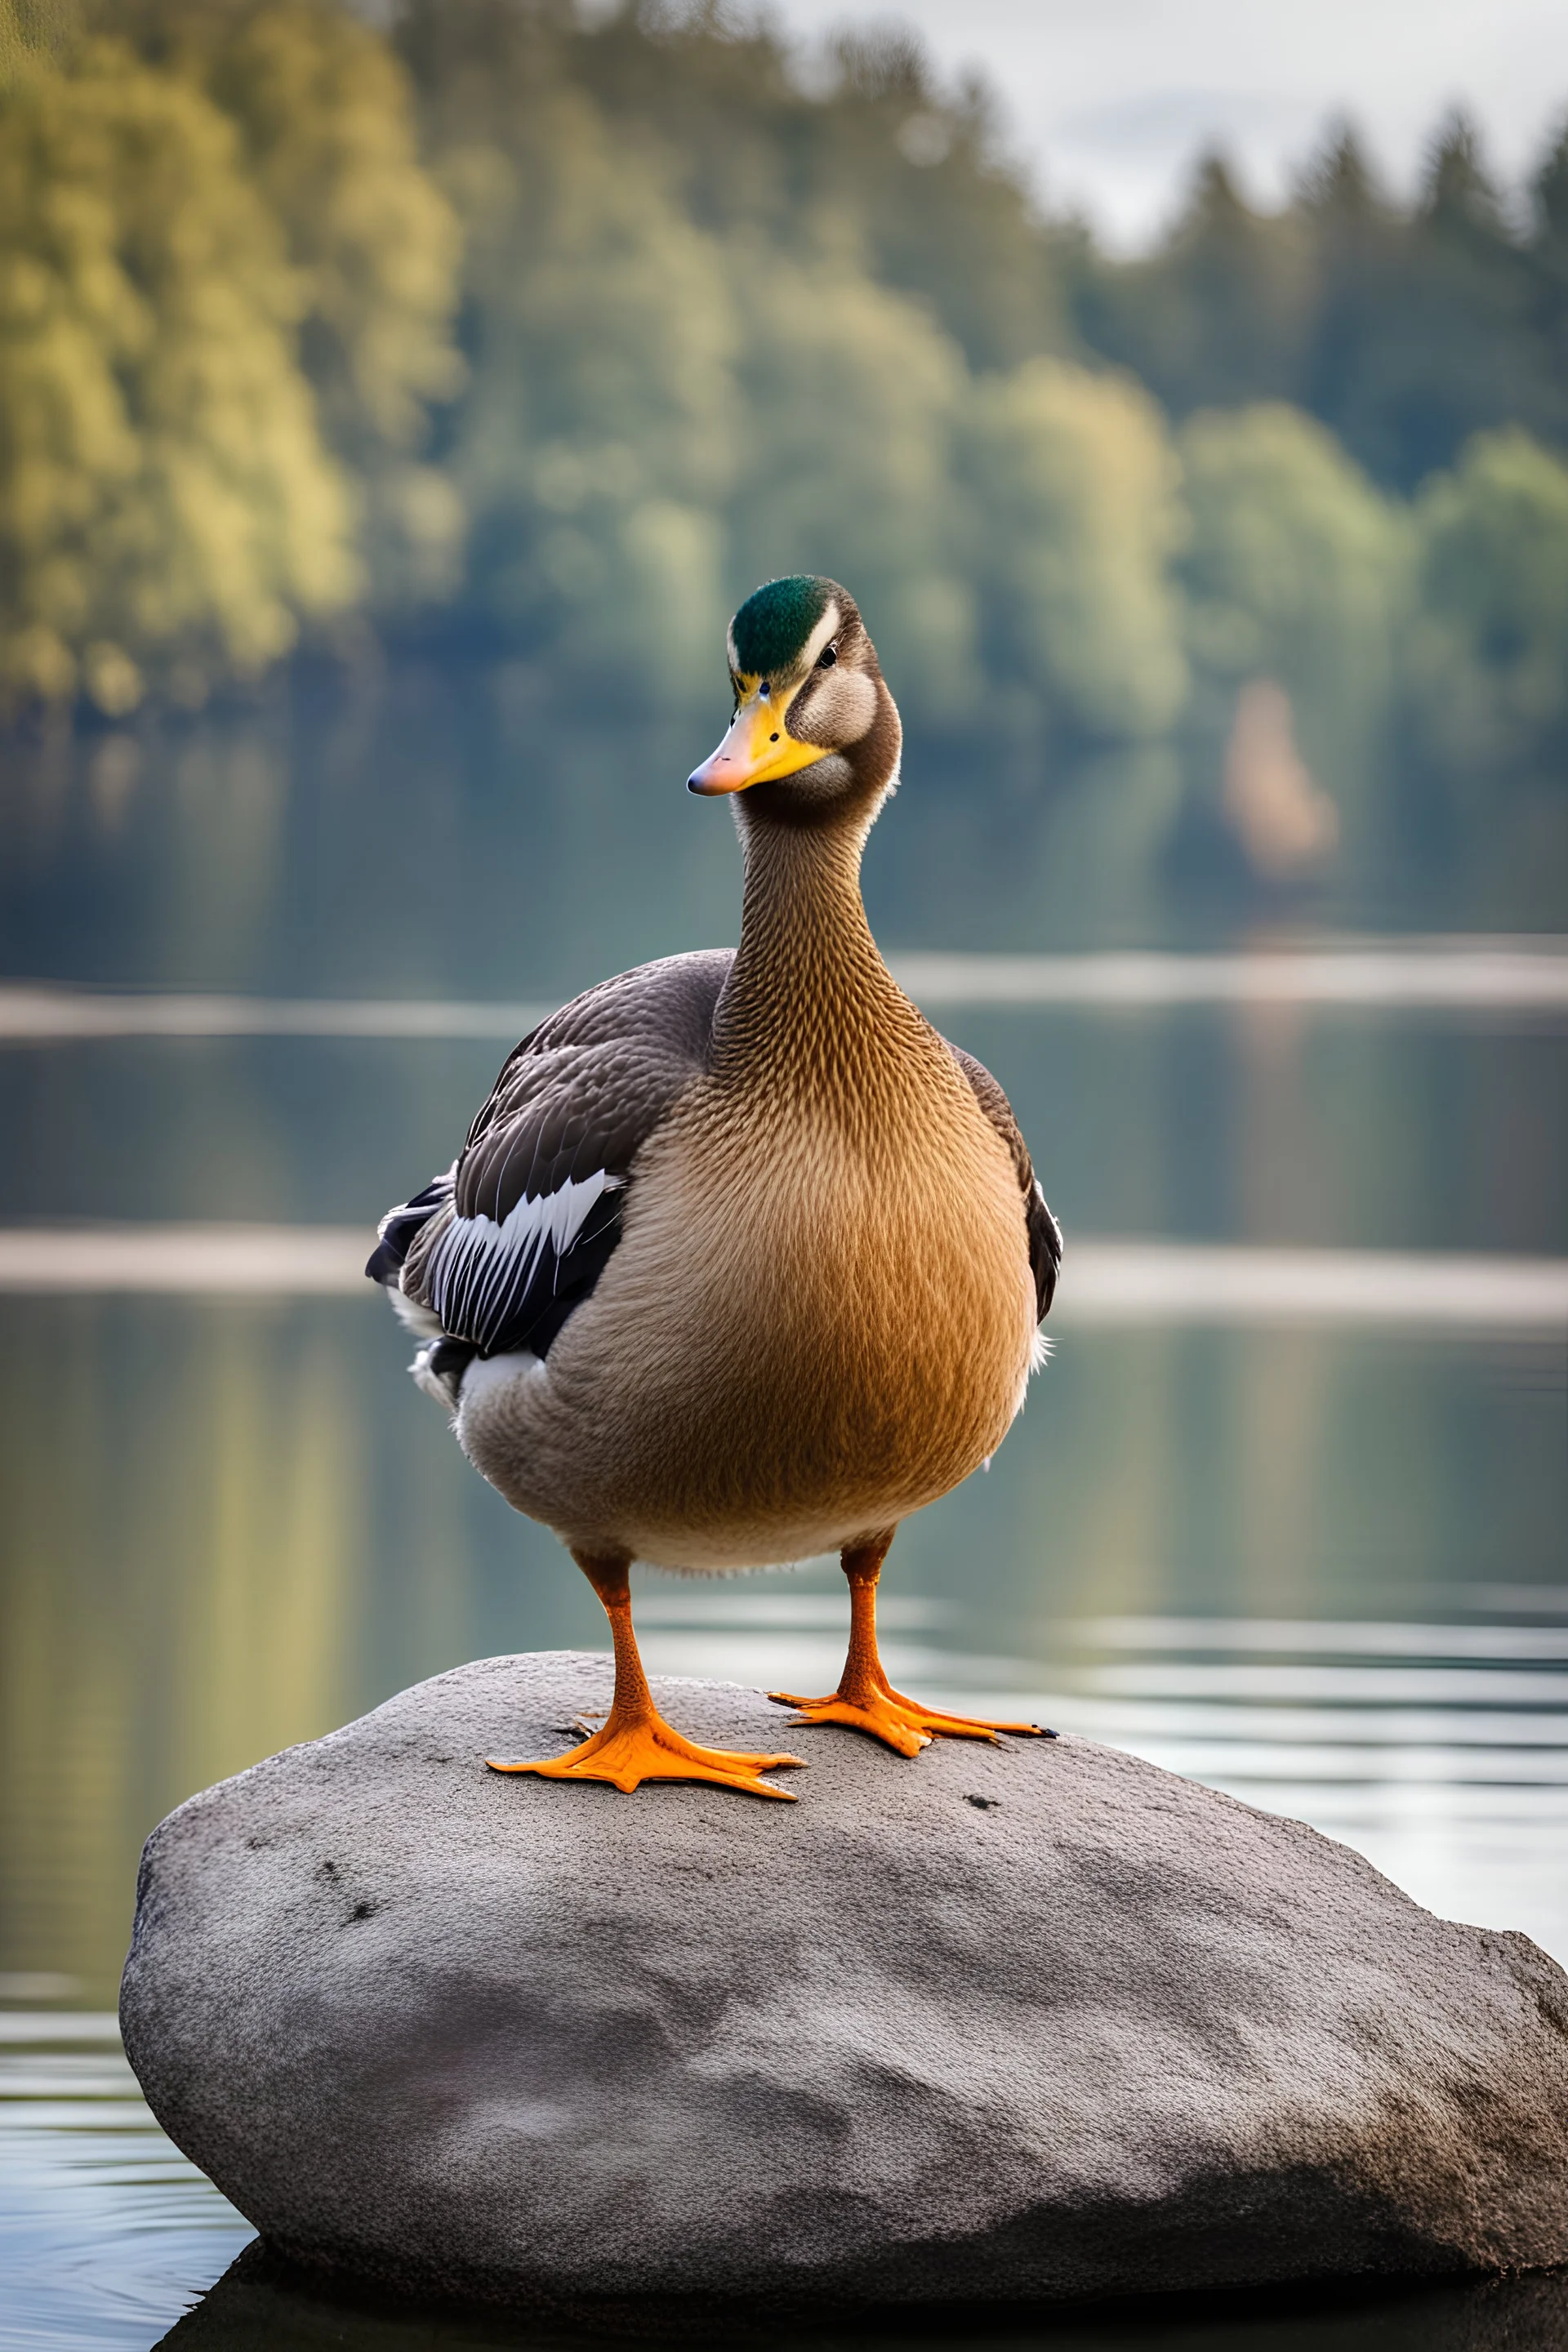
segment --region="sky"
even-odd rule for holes
[[[1336,117],[1354,121],[1394,193],[1413,191],[1434,125],[1457,103],[1477,121],[1495,174],[1517,185],[1568,116],[1568,0],[773,0],[769,12],[790,31],[808,38],[843,22],[900,22],[916,30],[944,73],[977,64],[1005,103],[1011,142],[1052,208],[1083,208],[1110,242],[1125,251],[1151,242],[1170,215],[1196,151],[1216,142],[1232,155],[1253,198],[1277,203],[1288,194],[1292,173]]]

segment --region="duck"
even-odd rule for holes
[[[414,1380],[444,1408],[468,1460],[518,1510],[554,1530],[605,1609],[615,1663],[608,1714],[566,1753],[527,1760],[487,1759],[494,1770],[635,1789],[647,1781],[694,1781],[788,1801],[795,1793],[765,1776],[803,1758],[705,1747],[683,1736],[657,1708],[634,1637],[628,1575],[634,1562],[693,1576],[837,1554],[850,1591],[851,1633],[837,1688],[819,1697],[773,1691],[795,1728],[848,1727],[908,1759],[937,1738],[1037,1735],[1040,1729],[924,1707],[891,1686],[877,1650],[877,1586],[898,1525],[991,1461],[1023,1403],[1062,1261],[1063,1239],[1002,1086],[978,1060],[942,1036],[896,983],[872,937],[859,883],[866,838],[899,782],[902,724],[858,604],[835,580],[795,574],[762,584],[738,608],[727,632],[732,723],[687,782],[691,794],[731,801],[744,858],[739,946],[671,955],[607,979],[549,1015],[510,1055],[451,1167],[383,1218],[367,1270],[418,1339]]]

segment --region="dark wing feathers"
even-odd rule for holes
[[[1064,1243],[1060,1224],[1047,1202],[1037,1177],[1033,1177],[1026,1205],[1031,1271],[1035,1278],[1037,1319],[1043,1320],[1051,1307],[1064,1253]]]
[[[418,1366],[451,1398],[468,1359],[526,1347],[542,1355],[599,1277],[620,1236],[622,1196],[638,1151],[709,1058],[715,1009],[733,958],[730,950],[674,957],[617,976],[561,1008],[525,1038],[508,1059],[453,1168],[385,1216],[366,1274],[398,1292],[433,1338]],[[959,1047],[950,1047],[984,1113],[1009,1150],[1025,1199],[1030,1263],[1040,1318],[1049,1309],[1062,1255],[1061,1234],[1036,1180],[1028,1151],[1003,1089],[980,1062]]]
[[[969,1082],[983,1111],[1009,1150],[1025,1199],[1030,1265],[1036,1286],[1037,1319],[1044,1320],[1051,1305],[1063,1255],[1062,1231],[1046,1201],[1033,1167],[1031,1157],[1005,1093],[985,1066],[963,1049],[950,1044],[950,1049]]]
[[[669,1106],[672,1082],[677,1091],[699,1066],[644,1038],[554,1045],[541,1035],[527,1056],[509,1064],[466,1144],[456,1174],[455,1204],[458,1214],[503,1220],[520,1199],[550,1195],[567,1182],[584,1182],[599,1171],[624,1177],[639,1145]]]
[[[616,976],[549,1016],[509,1056],[453,1170],[383,1222],[381,1244],[366,1270],[436,1317],[445,1333],[486,1356],[526,1347],[542,1355],[572,1311],[596,1282],[620,1235],[620,1198],[637,1151],[706,1062],[715,1006],[732,959],[727,950],[673,958]]]
[[[371,1280],[396,1287],[402,1265],[419,1231],[451,1200],[456,1166],[383,1217],[378,1228],[378,1245],[364,1270]]]

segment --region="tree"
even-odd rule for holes
[[[973,712],[981,694],[973,594],[959,541],[952,467],[953,435],[967,380],[962,355],[921,307],[830,261],[808,267],[776,253],[742,247],[732,264],[742,336],[737,372],[742,414],[735,486],[729,503],[731,593],[736,601],[764,579],[803,570],[841,577],[861,602],[881,653],[910,709],[932,720]]]
[[[22,64],[0,101],[0,688],[7,701],[68,698],[79,687],[110,713],[134,707],[151,678],[182,701],[197,701],[224,675],[258,671],[294,644],[301,619],[337,611],[357,592],[347,485],[321,446],[311,396],[293,361],[301,292],[268,211],[241,173],[233,129],[196,90],[147,70],[120,44],[89,42],[63,72],[40,60]]]
[[[1415,509],[1419,544],[1420,618],[1415,630],[1410,672],[1419,736],[1426,756],[1448,770],[1487,779],[1537,770],[1561,776],[1568,747],[1568,466],[1516,429],[1474,437],[1453,472],[1431,480]]]
[[[1076,349],[1066,298],[1078,240],[1041,220],[1024,175],[1002,156],[994,100],[980,82],[944,90],[910,34],[879,27],[838,35],[818,59],[811,94],[801,89],[797,64],[764,21],[740,22],[718,6],[679,8],[624,4],[589,33],[578,23],[549,43],[561,69],[590,95],[620,136],[659,146],[671,184],[697,226],[725,239],[763,240],[803,261],[815,253],[851,254],[868,277],[921,303],[976,367],[1010,365],[1037,352]],[[542,26],[561,24],[561,11],[533,0],[460,0],[466,27],[508,16],[529,21],[537,54]],[[421,53],[430,58],[453,41],[453,0],[416,0],[418,16],[436,25]]]
[[[1037,747],[1050,732],[1108,741],[1153,739],[1170,728],[1185,697],[1186,673],[1167,564],[1182,530],[1176,461],[1161,417],[1149,395],[1125,377],[1093,375],[1069,363],[1040,358],[1010,374],[979,380],[969,397],[963,476],[968,504],[969,557],[978,586],[983,657],[999,706]]]
[[[1438,849],[1451,874],[1462,876],[1471,921],[1550,928],[1559,923],[1568,877],[1568,466],[1515,428],[1474,437],[1453,472],[1430,481],[1416,506],[1421,598],[1407,653],[1405,687],[1412,753],[1408,823],[1417,851]]]
[[[460,294],[461,234],[454,210],[420,159],[408,73],[386,42],[335,0],[97,0],[111,22],[134,33],[142,53],[164,70],[195,81],[238,128],[246,169],[281,230],[300,292],[300,353],[330,446],[351,471],[360,494],[359,530],[372,604],[383,611],[438,600],[457,584],[464,518],[448,477],[422,461],[432,404],[447,403],[460,386],[463,365],[450,333]]]
[[[999,104],[978,79],[953,93],[941,89],[919,45],[910,35],[873,28],[838,37],[831,53],[838,77],[825,103],[807,104],[795,184],[803,208],[832,209],[855,222],[868,274],[923,303],[976,370],[1012,367],[1037,354],[1080,355],[1082,346],[1069,317],[1068,291],[1079,244],[1075,233],[1043,219],[1022,173],[1010,166],[1002,150]]]
[[[1163,248],[1148,261],[1093,269],[1085,278],[1078,313],[1086,341],[1142,377],[1176,417],[1200,406],[1289,396],[1300,373],[1308,326],[1311,278],[1311,247],[1296,215],[1261,216],[1246,204],[1222,155],[1211,153],[1201,160],[1184,211]]]
[[[723,625],[719,509],[738,455],[731,363],[738,334],[722,255],[670,199],[656,161],[619,144],[581,92],[547,87],[505,124],[505,144],[472,140],[448,152],[444,168],[469,236],[469,392],[454,423],[448,465],[472,520],[466,610],[494,644],[552,656],[612,696],[680,698],[710,674]]]
[[[1331,425],[1361,464],[1380,474],[1396,460],[1376,424],[1359,413],[1367,353],[1398,313],[1409,223],[1382,194],[1356,131],[1344,125],[1305,171],[1296,198],[1313,251],[1313,315],[1300,381],[1293,395],[1298,404]]]
[[[1086,345],[1141,374],[1174,415],[1266,400],[1286,401],[1328,422],[1362,466],[1386,486],[1411,490],[1434,468],[1451,463],[1469,433],[1513,419],[1541,437],[1568,442],[1568,393],[1563,358],[1564,297],[1557,214],[1568,215],[1550,158],[1537,183],[1537,230],[1528,244],[1519,236],[1487,173],[1473,127],[1455,115],[1434,140],[1423,195],[1413,212],[1395,207],[1381,193],[1355,132],[1342,127],[1304,173],[1291,204],[1271,215],[1246,205],[1220,157],[1201,163],[1187,207],[1156,253],[1133,262],[1110,261],[1087,246],[1069,272],[1075,321]]]
[[[1534,322],[1545,353],[1547,377],[1555,397],[1542,409],[1548,436],[1561,446],[1568,445],[1568,127],[1567,123],[1542,163],[1534,183],[1534,231],[1528,252]]]
[[[1233,412],[1202,412],[1188,421],[1178,437],[1192,533],[1178,567],[1186,599],[1186,645],[1199,688],[1188,723],[1211,738],[1230,730],[1239,693],[1251,681],[1270,681],[1289,696],[1309,770],[1353,826],[1387,740],[1398,640],[1408,593],[1408,558],[1403,520],[1319,423],[1281,404]]]
[[[1531,321],[1528,268],[1483,165],[1475,131],[1462,116],[1454,117],[1433,146],[1423,202],[1400,242],[1396,268],[1380,270],[1381,299],[1370,309],[1332,418],[1352,448],[1381,478],[1407,490],[1453,458],[1469,434],[1513,416],[1536,425],[1542,422],[1547,384]]]

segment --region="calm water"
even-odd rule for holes
[[[602,1617],[563,1553],[477,1481],[404,1372],[407,1349],[371,1293],[345,1297],[0,1296],[0,2344],[88,2347],[156,2344],[246,2245],[248,2228],[166,2144],[137,2098],[110,2025],[142,1838],[190,1791],[465,1658],[500,1650],[602,1643]],[[1568,1959],[1568,1357],[1559,1330],[1064,1319],[1056,1356],[994,1465],[901,1532],[887,1576],[888,1661],[932,1699],[1037,1713],[1325,1828],[1445,1915],[1523,1929]],[[551,997],[640,956],[733,936],[737,865],[727,824],[679,793],[689,745],[541,737],[537,706],[516,682],[466,716],[437,696],[337,708],[314,733],[273,716],[157,741],[113,735],[30,753],[0,797],[5,965],[18,975],[279,993]],[[1069,1236],[1087,1236],[1568,1258],[1568,1045],[1561,1014],[1249,1006],[932,1011],[1008,1085]],[[216,1037],[80,1041],[0,1048],[0,1227],[129,1220],[360,1225],[446,1160],[500,1058],[493,1044]],[[905,793],[874,841],[868,896],[889,945],[1026,950],[1198,937],[1140,856],[1140,779],[1119,772],[1057,816]],[[1205,2312],[1005,2340],[1263,2352],[1553,2346],[1568,2339],[1562,2290],[1526,2282],[1284,2315]],[[637,1612],[652,1668],[823,1687],[836,1677],[847,1611],[837,1572],[823,1563],[712,1589],[644,1579]],[[479,2344],[484,2329],[345,2315],[248,2267],[179,2324],[180,2344]]]

